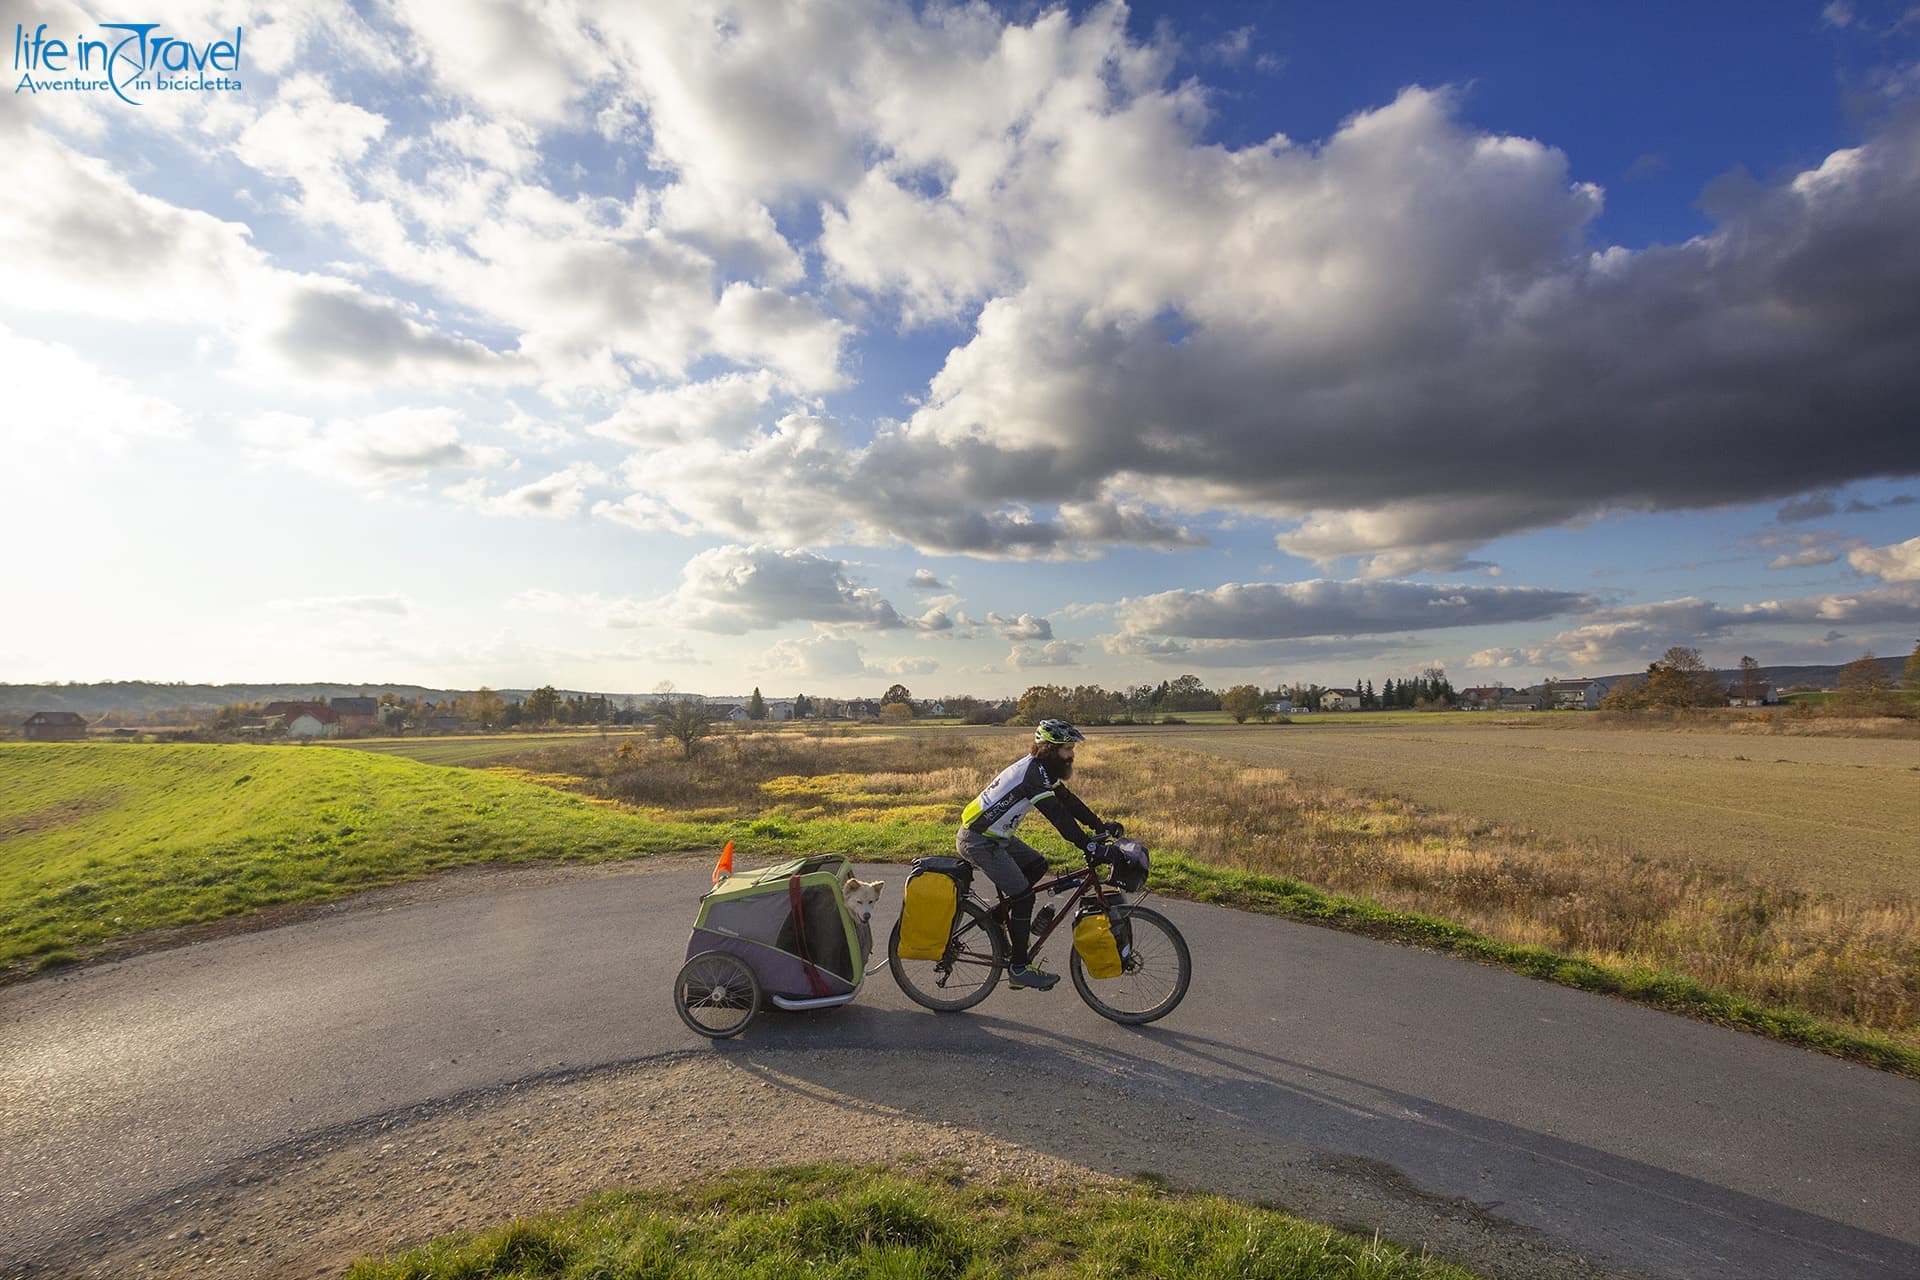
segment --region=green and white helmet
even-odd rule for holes
[[[1035,741],[1041,743],[1062,744],[1085,741],[1084,735],[1069,722],[1059,719],[1045,719],[1038,724],[1035,733]]]

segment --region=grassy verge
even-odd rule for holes
[[[1473,1280],[1466,1270],[1380,1242],[1347,1235],[1278,1212],[1212,1196],[1172,1194],[1145,1183],[1074,1190],[1005,1182],[971,1184],[937,1171],[918,1174],[817,1165],[738,1173],[666,1192],[603,1194],[566,1213],[524,1220],[481,1236],[445,1239],[392,1259],[363,1259],[349,1271],[349,1280],[568,1280],[618,1276],[677,1277],[686,1280],[772,1280],[789,1277],[939,1280],[1006,1276],[1117,1279],[1174,1276],[1245,1280]]]
[[[580,798],[484,774],[359,753],[241,746],[53,745],[0,745],[0,977],[67,960],[92,943],[141,931],[220,918],[285,903],[315,901],[471,863],[557,859],[596,861],[698,845],[699,831],[643,822]]]
[[[1920,1080],[1920,1052],[1881,1036],[1846,1029],[1794,1010],[1768,1006],[1734,993],[1714,989],[1684,975],[1639,965],[1611,965],[1537,946],[1526,946],[1485,937],[1457,924],[1418,913],[1388,910],[1373,902],[1327,892],[1297,881],[1207,866],[1178,855],[1155,856],[1155,890],[1205,902],[1327,926],[1385,940],[1456,954],[1578,989],[1617,996],[1669,1011],[1753,1032]]]

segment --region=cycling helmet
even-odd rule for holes
[[[1047,719],[1040,722],[1035,731],[1035,741],[1041,743],[1062,744],[1085,741],[1084,735],[1069,722],[1059,719]]]

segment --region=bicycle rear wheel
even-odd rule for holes
[[[1069,971],[1076,990],[1089,1007],[1102,1016],[1124,1024],[1141,1024],[1153,1021],[1172,1011],[1186,995],[1191,979],[1191,958],[1186,942],[1172,922],[1151,909],[1133,908],[1127,915],[1132,940],[1122,973],[1114,978],[1090,979],[1077,950],[1071,955]]]
[[[907,960],[898,955],[900,928],[896,922],[888,941],[888,965],[902,992],[921,1006],[940,1012],[954,1012],[970,1008],[985,999],[999,982],[1005,966],[1006,944],[1003,934],[988,912],[974,902],[962,900],[946,950],[939,960]]]

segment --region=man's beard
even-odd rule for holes
[[[1055,756],[1048,764],[1048,771],[1056,781],[1064,781],[1070,778],[1073,771],[1073,760]]]

